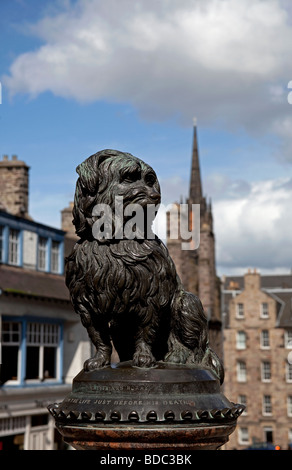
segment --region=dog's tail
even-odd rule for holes
[[[217,376],[222,384],[224,379],[224,370],[221,362],[218,356],[209,346],[208,322],[200,299],[195,295],[180,289],[174,297],[172,304],[172,332],[170,338],[169,345],[171,350],[167,356],[169,358],[184,357],[184,362],[190,364],[198,364],[210,368]]]

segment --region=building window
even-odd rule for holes
[[[57,350],[59,343],[59,325],[39,323],[35,322],[36,323],[28,323],[27,328],[26,371],[26,379],[38,379],[42,380],[47,379],[53,379],[57,378]]]
[[[52,241],[51,252],[51,271],[54,273],[59,273],[60,271],[60,243],[56,241]]]
[[[238,443],[242,445],[245,445],[249,443],[249,435],[248,428],[246,427],[240,427],[238,433]]]
[[[261,365],[261,378],[263,382],[267,382],[271,381],[271,363],[268,361],[263,361]]]
[[[62,326],[58,323],[27,321],[25,318],[21,321],[11,321],[6,319],[2,321],[2,361],[1,382],[10,385],[19,384],[23,385],[26,381],[31,381],[60,380],[62,375],[61,372],[61,354]]]
[[[292,381],[292,363],[288,362],[286,364],[286,381],[291,383]]]
[[[292,395],[288,396],[287,405],[287,413],[289,417],[292,417],[292,396],[290,396]]]
[[[236,348],[239,349],[246,349],[246,333],[243,331],[238,331],[236,335]]]
[[[4,227],[2,226],[0,226],[0,262],[1,264],[4,260]]]
[[[14,416],[16,417],[11,417],[0,419],[0,436],[4,436],[22,433],[23,432],[25,432],[26,424],[26,416]]]
[[[265,330],[261,331],[261,341],[260,346],[261,344],[261,348],[265,349],[269,349],[270,347],[270,339],[269,332],[268,330]]]
[[[19,231],[14,229],[10,229],[9,232],[9,240],[8,259],[8,263],[12,265],[19,265],[19,253],[20,249],[19,236]]]
[[[263,415],[272,415],[272,406],[271,395],[264,395],[263,398],[263,406],[262,411]]]
[[[246,363],[243,361],[238,361],[237,364],[237,381],[240,382],[246,382],[247,378],[246,367]]]
[[[289,450],[291,450],[292,448],[292,428],[289,428],[288,433],[288,442]]]
[[[242,303],[237,303],[236,306],[236,317],[239,318],[244,318],[244,304]]]
[[[1,382],[13,381],[15,382],[20,380],[19,372],[20,368],[20,355],[21,333],[21,323],[12,321],[2,321],[2,356],[1,360],[2,364],[1,375]]]
[[[269,313],[268,304],[267,302],[263,302],[261,305],[261,310],[260,314],[261,318],[267,318],[269,317]]]
[[[292,330],[285,330],[285,348],[290,349],[292,349]]]
[[[41,237],[39,237],[38,246],[38,268],[39,270],[44,271],[47,269],[47,248],[48,242],[47,238]]]
[[[273,443],[273,428],[269,427],[265,427],[263,428],[264,436],[264,442],[271,443]]]

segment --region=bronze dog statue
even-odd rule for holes
[[[73,222],[79,239],[66,261],[66,281],[74,308],[79,315],[96,349],[96,355],[84,363],[84,370],[92,370],[111,365],[112,341],[122,362],[132,360],[133,367],[152,367],[159,361],[182,364],[196,364],[211,368],[222,382],[223,378],[223,368],[218,356],[209,348],[207,322],[202,305],[198,297],[184,290],[166,246],[157,236],[147,238],[146,233],[130,239],[124,236],[118,238],[112,237],[97,238],[93,236],[94,225],[99,219],[94,213],[94,208],[99,204],[107,205],[114,213],[114,202],[117,197],[122,198],[124,211],[128,204],[139,204],[145,212],[148,205],[156,205],[160,203],[160,187],[154,170],[141,160],[129,154],[113,150],[103,150],[91,156],[78,166],[76,170],[79,175],[76,186],[73,213]],[[118,228],[114,221],[111,228]],[[149,219],[145,223],[149,229]]]

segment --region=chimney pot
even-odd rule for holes
[[[8,161],[8,155],[3,155],[3,161]]]
[[[12,160],[15,161],[18,159],[17,155],[12,155]]]

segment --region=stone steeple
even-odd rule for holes
[[[196,120],[193,121],[193,141],[189,195],[186,202],[189,204],[189,222],[191,230],[193,221],[192,218],[192,204],[200,204],[200,244],[198,248],[194,250],[181,250],[181,238],[174,239],[170,238],[171,211],[174,210],[174,213],[180,213],[180,205],[176,203],[168,213],[167,220],[167,243],[169,252],[175,263],[179,275],[185,289],[199,296],[204,308],[208,321],[209,326],[210,344],[217,353],[221,356],[222,343],[220,309],[220,281],[217,277],[216,272],[215,247],[215,238],[213,230],[213,221],[211,203],[207,203],[206,199],[203,195],[200,167]]]
[[[190,182],[189,199],[189,203],[197,204],[201,204],[203,196],[202,191],[202,187],[200,169],[199,157],[198,148],[197,129],[197,125],[196,118],[194,118],[193,123],[194,127],[193,128],[193,143],[192,154],[191,173]]]

